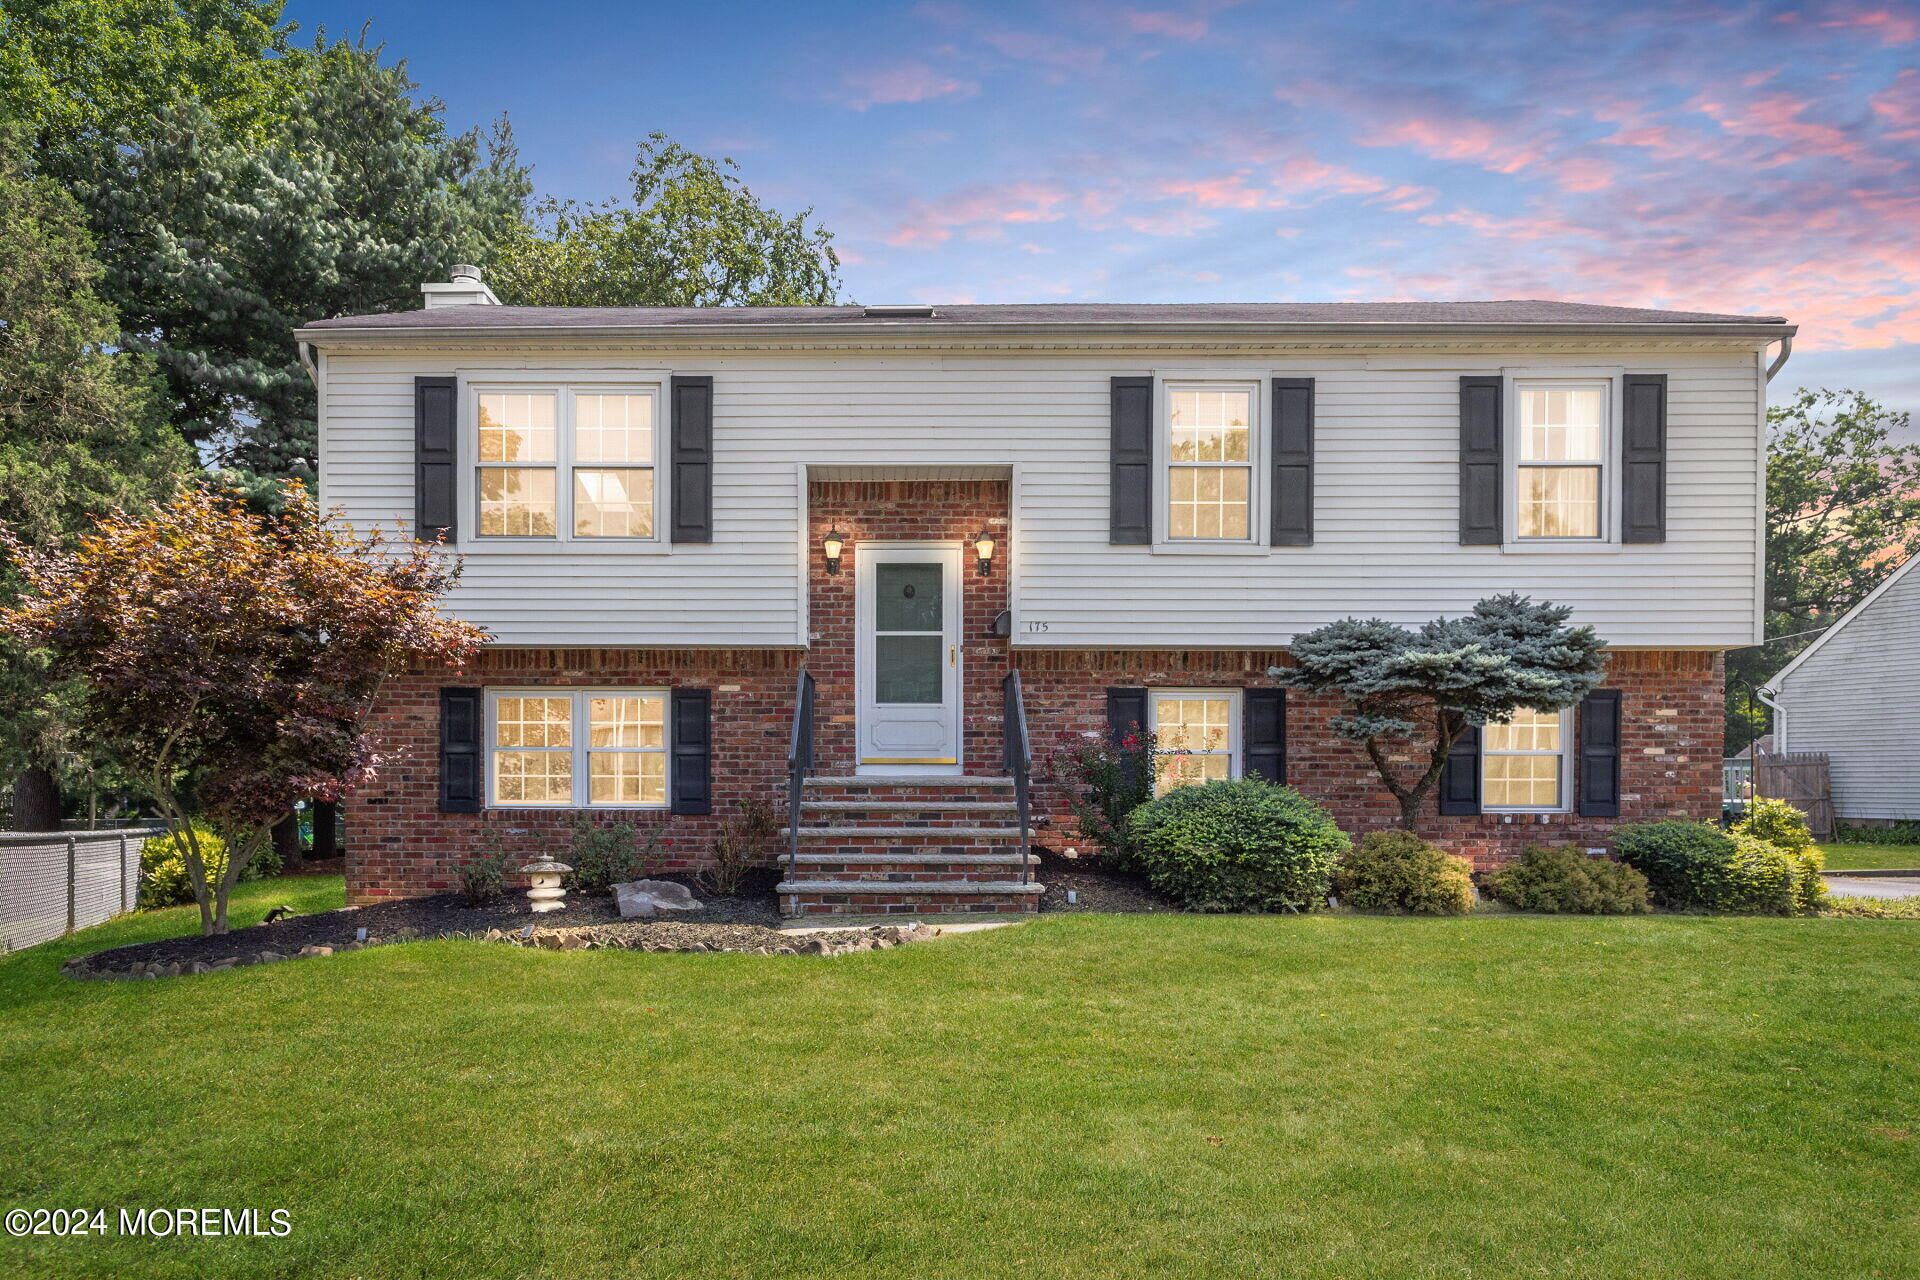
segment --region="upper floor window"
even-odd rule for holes
[[[1517,384],[1517,446],[1514,451],[1515,536],[1520,539],[1600,539],[1606,536],[1607,455],[1610,441],[1611,383],[1605,380],[1521,382]]]
[[[1553,811],[1566,808],[1568,742],[1571,712],[1542,712],[1521,708],[1504,724],[1487,724],[1482,731],[1481,749],[1483,809]]]
[[[1169,540],[1248,541],[1254,524],[1256,432],[1254,388],[1246,385],[1189,383],[1168,385],[1167,495],[1166,534]]]
[[[480,390],[476,395],[476,485],[479,533],[483,536],[533,537],[616,538],[653,538],[654,532],[657,397],[653,390]]]
[[[1149,712],[1157,755],[1155,789],[1160,796],[1180,786],[1239,776],[1238,691],[1218,690],[1152,690],[1149,696]]]
[[[667,693],[655,690],[531,690],[488,693],[488,803],[498,807],[661,807],[667,803]]]

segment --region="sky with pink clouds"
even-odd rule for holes
[[[288,14],[309,28],[370,29],[464,128],[507,113],[543,192],[590,199],[621,193],[635,139],[656,128],[695,148],[733,156],[754,191],[785,210],[810,205],[837,236],[848,294],[859,301],[1230,301],[1535,297],[1790,316],[1802,332],[1776,395],[1799,384],[1861,387],[1920,418],[1920,3],[1471,3],[1401,0],[960,3],[526,3],[396,4],[389,0],[293,0]]]

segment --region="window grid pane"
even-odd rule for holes
[[[651,464],[653,460],[653,396],[644,394],[591,394],[575,396],[574,460],[583,463],[624,463]]]
[[[479,396],[479,436],[478,459],[482,462],[551,462],[556,460],[556,396],[547,393],[515,394],[488,393]]]
[[[572,754],[567,751],[502,751],[495,754],[495,797],[500,803],[569,805],[572,799]]]
[[[1601,456],[1603,396],[1599,388],[1570,388],[1566,389],[1528,389],[1521,392],[1521,462],[1600,462]]]
[[[1562,792],[1565,741],[1564,718],[1560,713],[1520,709],[1505,724],[1489,724],[1482,729],[1482,803],[1489,808],[1520,808],[1557,809],[1563,807]]]
[[[574,534],[580,537],[650,537],[653,531],[653,471],[648,468],[623,468],[619,469],[577,469],[574,473]]]
[[[1518,469],[1519,504],[1518,511],[1519,534],[1523,537],[1590,538],[1599,535],[1599,467],[1551,467],[1523,466]]]
[[[1155,698],[1152,709],[1156,745],[1160,756],[1156,773],[1155,793],[1163,795],[1176,787],[1231,777],[1233,703],[1231,697],[1196,695]]]
[[[1172,460],[1178,462],[1244,463],[1250,461],[1250,396],[1248,392],[1231,390],[1175,390],[1170,393],[1170,450]]]
[[[589,751],[589,802],[598,805],[658,805],[666,802],[666,759],[663,751],[631,751],[609,752]]]
[[[556,526],[555,471],[546,468],[484,467],[479,470],[480,498],[480,533],[491,536],[554,536]]]
[[[665,748],[665,698],[659,695],[590,696],[588,722],[590,747],[659,750]]]
[[[493,734],[491,804],[573,806],[581,789],[589,805],[626,806],[664,806],[667,802],[668,757],[667,697],[664,693],[581,692],[562,695],[526,694],[498,695],[492,702]]]
[[[1174,538],[1244,539],[1248,536],[1251,468],[1230,467],[1174,466],[1170,471],[1169,535]]]
[[[496,743],[502,748],[569,749],[572,743],[572,699],[568,697],[515,696],[498,698],[496,705]]]

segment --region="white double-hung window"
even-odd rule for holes
[[[1149,692],[1149,724],[1155,737],[1156,765],[1155,790],[1160,796],[1180,786],[1239,777],[1240,773],[1239,692],[1231,689],[1155,690]]]
[[[1556,811],[1566,809],[1571,712],[1542,712],[1522,708],[1503,724],[1488,724],[1481,730],[1482,808],[1489,811]]]
[[[665,807],[668,797],[667,694],[666,690],[498,690],[487,694],[487,801],[493,807]]]
[[[1249,542],[1255,526],[1258,384],[1175,382],[1167,384],[1167,409],[1165,537],[1169,541]]]
[[[1612,479],[1607,461],[1612,440],[1613,383],[1607,379],[1518,380],[1516,384],[1516,432],[1512,489],[1515,539],[1522,541],[1598,541],[1608,538],[1609,496]]]
[[[482,388],[474,393],[477,525],[480,537],[653,539],[655,535],[656,415],[657,388]]]

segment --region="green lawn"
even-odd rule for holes
[[[424,943],[177,980],[77,985],[54,972],[67,954],[189,927],[187,912],[138,917],[0,961],[0,1171],[6,1207],[190,1205],[292,1210],[288,1239],[0,1241],[5,1273],[37,1277],[956,1277],[1795,1277],[1915,1276],[1920,1262],[1920,923],[1876,920],[1562,919],[1507,915],[1462,920],[1078,915],[840,959],[531,951],[466,943]],[[312,907],[338,898],[338,880],[244,885],[247,921],[273,901]]]
[[[1828,843],[1820,846],[1826,857],[1827,870],[1836,872],[1851,869],[1920,869],[1920,846]]]

